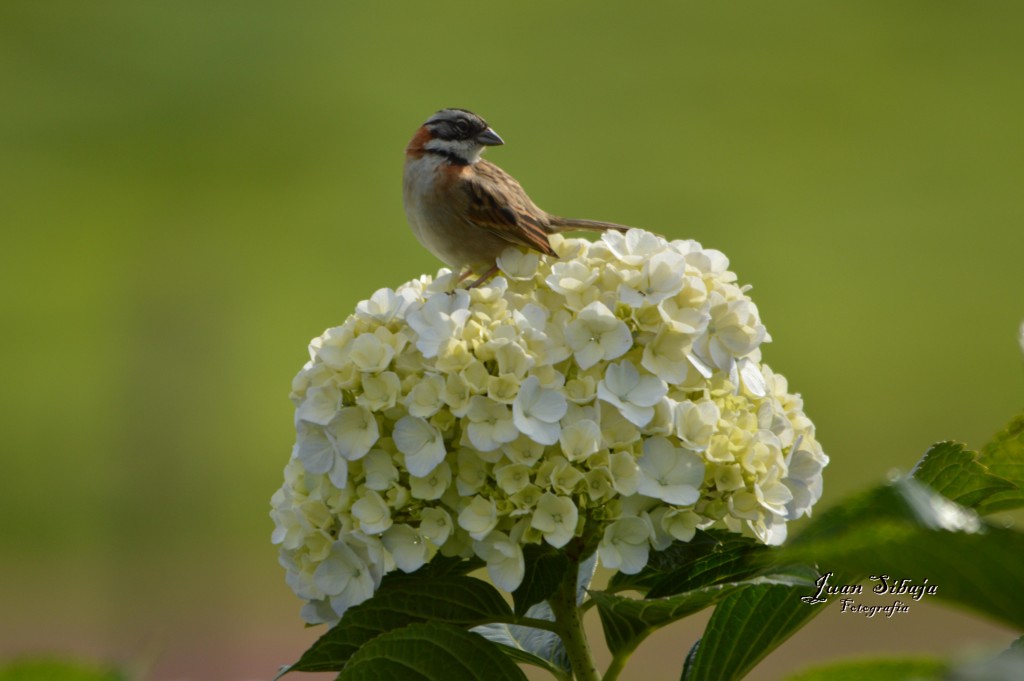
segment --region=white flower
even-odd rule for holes
[[[469,449],[463,448],[458,451],[457,458],[457,490],[460,496],[469,496],[480,489],[487,481],[489,472],[485,461],[481,458],[480,453]]]
[[[710,319],[710,313],[704,308],[708,293],[706,285],[700,277],[694,276],[683,276],[682,281],[682,287],[676,295],[665,299],[658,303],[657,310],[667,327],[674,331],[694,338],[705,330]]]
[[[327,425],[336,415],[341,404],[341,391],[334,385],[323,385],[310,388],[306,393],[305,399],[296,410],[296,419],[320,425]]]
[[[538,470],[538,477],[546,477],[552,489],[566,495],[574,494],[579,483],[584,479],[584,474],[565,459],[559,456],[554,456]]]
[[[760,345],[770,339],[755,306],[722,254],[685,240],[668,241],[642,230],[605,233],[598,242],[550,236],[558,260],[510,247],[498,258],[503,275],[469,291],[458,284],[459,273],[443,270],[373,294],[346,319],[309,343],[309,360],[291,382],[296,438],[280,489],[272,496],[273,535],[288,586],[306,602],[301,615],[309,622],[335,623],[348,608],[373,594],[387,571],[414,571],[438,554],[482,558],[495,585],[513,591],[524,579],[523,546],[543,543],[564,551],[577,535],[599,537],[598,556],[606,568],[634,574],[647,563],[649,551],[692,540],[698,529],[725,528],[773,545],[785,539],[787,522],[809,514],[822,492],[822,468],[828,463],[798,395],[762,361]]]
[[[447,490],[452,481],[452,469],[446,461],[442,461],[436,468],[420,478],[413,475],[409,475],[409,490],[414,498],[429,501],[439,499]]]
[[[347,460],[341,456],[333,440],[320,428],[306,424],[300,421],[297,430],[296,456],[302,463],[306,471],[316,474],[328,474],[332,482],[339,488],[344,488],[347,484]]]
[[[656,305],[666,299],[677,294],[683,287],[683,275],[685,271],[684,259],[682,255],[669,251],[660,251],[644,262],[640,277],[629,283],[622,283],[619,288],[620,299],[629,306],[636,308]]]
[[[441,508],[426,508],[421,512],[420,525],[420,534],[431,541],[435,546],[440,546],[446,543],[452,531],[452,522],[448,513]]]
[[[411,416],[423,418],[429,418],[438,412],[445,405],[442,395],[445,385],[445,379],[437,374],[430,374],[425,376],[414,385],[407,395],[404,402]]]
[[[537,363],[536,359],[527,352],[519,343],[507,342],[498,342],[493,354],[498,366],[498,375],[510,375],[521,379]]]
[[[341,408],[327,426],[326,431],[336,449],[341,456],[350,461],[360,459],[367,454],[379,438],[379,430],[377,422],[372,412],[361,406]]]
[[[510,279],[520,281],[526,281],[532,279],[537,272],[540,259],[537,253],[525,251],[515,247],[506,248],[497,260],[497,264],[502,273]]]
[[[407,316],[407,323],[417,333],[416,346],[426,358],[436,357],[444,343],[460,334],[470,314],[468,309],[470,300],[469,294],[464,290],[458,290],[450,294],[435,294],[428,298],[422,306],[409,312]]]
[[[356,399],[357,404],[373,411],[382,411],[394,407],[400,394],[401,388],[400,380],[394,372],[389,371],[374,375],[370,375],[363,378],[362,383],[362,392]]]
[[[754,486],[755,495],[760,505],[775,516],[785,517],[787,510],[787,505],[794,499],[789,487],[776,475],[768,476]]]
[[[392,525],[392,521],[388,504],[380,494],[372,490],[366,490],[363,494],[353,505],[351,511],[353,517],[358,520],[360,530],[368,535],[374,535],[382,533]]]
[[[677,384],[683,383],[691,373],[697,370],[691,359],[691,343],[688,337],[670,328],[666,327],[660,330],[651,341],[645,345],[641,362],[642,366],[657,377],[670,383]]]
[[[397,318],[401,318],[415,298],[415,294],[409,289],[397,292],[387,288],[382,288],[375,292],[370,299],[359,302],[356,308],[356,314],[365,319],[371,319],[380,323],[386,324]]]
[[[763,495],[755,492],[739,491],[730,495],[728,504],[730,515],[726,517],[727,524],[738,529],[741,525],[745,525],[762,542],[769,545],[777,545],[785,539],[786,534],[784,522],[780,522],[775,519],[781,517],[765,511]]]
[[[488,574],[493,583],[506,591],[511,592],[518,588],[522,582],[525,571],[525,563],[521,546],[513,541],[504,533],[496,531],[487,535],[484,539],[474,542],[473,548],[476,554],[486,561]]]
[[[575,535],[578,518],[578,509],[570,498],[546,492],[541,496],[531,521],[531,527],[543,533],[545,541],[556,548],[561,548]]]
[[[601,431],[599,426],[595,421],[588,419],[581,419],[563,428],[559,439],[561,450],[570,461],[577,461],[582,460],[597,452],[601,446]]]
[[[586,487],[586,492],[591,501],[598,502],[609,499],[614,495],[615,491],[612,475],[610,469],[604,466],[598,466],[590,469],[584,476]]]
[[[749,357],[745,357],[738,360],[736,366],[738,370],[738,378],[743,389],[749,394],[755,397],[764,397],[767,393],[767,386],[766,381],[761,371],[761,367]]]
[[[706,333],[697,343],[698,353],[703,360],[729,374],[733,371],[736,359],[753,351],[766,337],[766,331],[758,318],[756,306],[746,298],[728,299],[718,291],[713,291],[709,296],[711,320]]]
[[[641,375],[633,364],[627,360],[616,364],[608,365],[604,379],[598,384],[598,397],[618,408],[624,417],[637,426],[645,426],[654,416],[654,406],[667,394],[667,384],[655,376]]]
[[[399,471],[393,464],[389,453],[380,449],[370,450],[368,455],[363,459],[363,466],[366,486],[370,489],[377,491],[385,491],[399,479]]]
[[[610,456],[609,470],[612,477],[613,487],[622,495],[627,497],[637,493],[641,477],[640,470],[632,453],[624,451],[617,451]]]
[[[649,542],[652,530],[649,524],[639,517],[625,517],[611,523],[606,528],[598,549],[600,560],[605,567],[618,570],[626,574],[636,574],[646,566],[649,554]]]
[[[626,353],[632,345],[632,334],[624,322],[619,319],[601,301],[595,301],[584,307],[566,327],[565,338],[574,353],[577,363],[581,369],[588,369],[599,361],[615,359]]]
[[[458,517],[458,525],[466,530],[473,539],[480,540],[492,531],[497,524],[497,509],[493,500],[477,495],[472,500],[460,513]]]
[[[510,463],[495,468],[494,472],[496,481],[500,489],[510,496],[519,492],[531,483],[531,477],[532,467],[519,463]]]
[[[663,249],[666,241],[656,235],[639,229],[630,229],[624,234],[617,232],[609,231],[602,233],[602,241],[606,243],[613,254],[622,262],[633,267],[640,266],[648,259]]]
[[[564,260],[556,263],[551,269],[551,273],[546,280],[551,289],[564,295],[581,293],[589,288],[599,275],[598,270],[589,268],[582,262],[575,260]]]
[[[514,423],[511,410],[505,405],[482,396],[473,396],[470,400],[468,410],[466,414],[469,424],[467,429],[468,437],[473,446],[484,452],[492,451],[499,448],[503,444],[513,441],[518,437],[519,433]]]
[[[816,442],[802,439],[794,445],[786,459],[787,476],[781,481],[789,488],[792,497],[786,504],[786,520],[794,520],[805,515],[810,515],[811,508],[820,498],[822,491],[822,469],[828,462],[828,457],[822,452]]]
[[[653,437],[644,442],[643,453],[638,462],[641,474],[638,489],[639,493],[674,505],[683,506],[694,504],[700,497],[699,490],[704,480],[704,463],[698,455],[688,450],[674,447],[670,441],[663,437]]]
[[[395,351],[392,346],[384,342],[377,334],[365,333],[355,338],[349,349],[349,358],[361,372],[381,372],[387,368],[394,356]]]
[[[696,402],[684,401],[675,404],[675,434],[686,447],[695,451],[702,451],[707,448],[717,427],[720,416],[720,410],[712,400],[707,399]]]
[[[404,572],[409,573],[419,569],[427,561],[429,554],[429,546],[419,531],[405,524],[391,526],[382,536],[381,539],[385,547],[392,556],[397,567]]]
[[[741,467],[736,464],[720,464],[713,467],[713,471],[715,486],[717,490],[724,492],[739,490],[744,488],[746,484],[743,475]]]
[[[558,441],[560,430],[559,420],[565,415],[567,408],[567,399],[558,391],[541,387],[539,378],[531,376],[521,383],[519,392],[513,404],[513,417],[515,426],[521,432],[539,444],[550,445]]]
[[[676,509],[667,509],[661,517],[661,527],[676,540],[687,542],[695,536],[696,530],[702,523],[702,518],[696,513],[690,510]]]
[[[443,438],[436,428],[422,418],[408,416],[404,416],[395,424],[393,435],[395,445],[405,456],[406,467],[410,474],[417,477],[425,477],[444,459],[446,452]]]
[[[369,566],[345,541],[337,541],[333,544],[330,554],[316,568],[313,574],[313,582],[320,591],[330,598],[331,606],[339,615],[347,609],[368,599],[377,587]]]

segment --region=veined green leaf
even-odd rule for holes
[[[925,454],[912,472],[913,478],[927,485],[940,494],[961,505],[974,508],[997,493],[1016,490],[1017,486],[1010,481],[990,473],[988,469],[979,459],[979,455],[966,449],[962,444],[951,442],[942,442],[931,447]]]
[[[1024,627],[1024,563],[1018,557],[1024,554],[1024,534],[986,524],[974,513],[909,478],[864,492],[816,517],[790,545],[777,554],[777,560],[815,564],[820,572],[834,572],[831,584],[855,584],[869,575],[888,575],[890,583],[905,579],[937,587],[937,594],[921,597],[946,599],[1018,627]],[[803,588],[780,585],[757,585],[731,593],[718,604],[702,638],[687,661],[683,679],[731,681],[744,677],[757,663],[825,608],[799,600],[814,593]],[[910,602],[913,594],[903,593],[904,602]]]
[[[822,608],[808,605],[799,599],[809,591],[806,587],[766,583],[731,592],[716,607],[702,637],[689,656],[681,678],[684,681],[732,681],[740,679],[768,654],[821,612]]]
[[[983,449],[980,455],[980,460],[991,473],[1007,480],[1016,485],[1016,489],[998,492],[985,499],[977,508],[978,512],[983,514],[1016,509],[1024,506],[1024,414],[1020,414]]]
[[[817,575],[812,569],[800,565],[783,570],[739,581],[706,586],[675,595],[658,598],[636,599],[605,592],[592,592],[591,596],[597,604],[608,645],[613,655],[628,654],[648,635],[658,628],[689,615],[717,602],[736,590],[759,585],[785,585],[806,590],[812,588]]]
[[[759,555],[768,548],[751,538],[721,530],[699,531],[690,542],[674,542],[662,551],[652,551],[645,569],[634,575],[616,573],[610,581],[608,591],[636,590],[646,594],[653,589],[656,596],[664,596],[727,580],[741,573],[748,566],[760,562]]]
[[[927,597],[956,603],[1019,628],[1024,628],[1024,563],[1024,534],[984,523],[973,513],[909,479],[873,490],[841,509],[834,509],[808,525],[805,532],[782,555],[788,559],[815,561],[823,572],[839,565],[857,577],[887,575],[889,583],[906,578],[919,585],[928,584],[936,587],[936,593]],[[864,511],[860,517],[850,517],[852,507]],[[871,506],[865,509],[864,500],[871,501]]]
[[[519,588],[512,594],[516,615],[524,615],[530,607],[548,598],[556,589],[569,567],[568,557],[564,553],[545,544],[543,545],[529,545],[523,548],[525,567],[524,578]]]
[[[713,585],[744,580],[753,577],[766,567],[773,552],[771,548],[754,542],[747,537],[737,537],[725,540],[714,547],[711,552],[679,565],[673,570],[665,573],[663,577],[653,584],[647,595],[648,598],[658,598]]]
[[[294,664],[284,671],[340,671],[363,645],[386,632],[418,622],[433,621],[468,627],[511,617],[511,611],[499,592],[491,585],[481,580],[467,576],[452,575],[414,579],[410,576],[393,581],[379,590],[372,598],[346,612],[341,621],[328,631]]]
[[[385,633],[366,643],[353,655],[339,676],[337,681],[383,681],[393,679],[408,681],[476,681],[483,679],[498,681],[525,681],[526,676],[512,660],[501,652],[498,646],[479,635],[452,625],[435,622],[428,622],[411,625]]]

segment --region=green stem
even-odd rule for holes
[[[556,623],[548,620],[521,616],[510,616],[506,618],[496,618],[490,621],[523,626],[549,631],[559,635],[560,631]]]
[[[582,613],[577,604],[577,591],[578,561],[572,561],[559,587],[549,600],[549,604],[555,617],[555,623],[568,655],[576,681],[600,681],[601,677],[597,669],[583,625]]]
[[[629,655],[628,651],[625,655],[620,652],[620,654],[613,656],[612,662],[606,670],[605,674],[602,681],[616,681],[624,668]]]

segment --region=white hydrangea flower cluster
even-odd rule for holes
[[[346,609],[370,597],[389,570],[415,571],[437,554],[481,557],[495,585],[512,592],[524,576],[523,545],[543,543],[560,549],[575,539],[596,544],[601,564],[631,574],[644,568],[650,552],[693,537],[697,528],[724,527],[775,545],[786,537],[786,522],[810,513],[822,490],[821,470],[828,463],[797,395],[789,394],[786,380],[761,363],[759,345],[769,339],[755,306],[728,267],[726,256],[692,241],[670,241],[640,229],[623,234],[608,232],[598,242],[552,237],[558,260],[509,248],[499,261],[503,275],[474,290],[454,289],[454,275],[447,271],[378,292],[358,305],[355,314],[310,343],[311,360],[293,381],[297,438],[282,488],[272,497],[274,536],[290,587],[307,602],[302,615],[309,622],[336,622]]]

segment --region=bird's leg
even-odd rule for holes
[[[495,264],[481,276],[467,286],[467,289],[471,289],[480,285],[495,275],[499,272],[499,268],[497,264]],[[468,276],[469,272],[464,276],[460,281]]]

